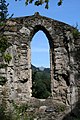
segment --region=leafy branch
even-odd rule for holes
[[[25,0],[25,4],[28,5],[34,3],[34,5],[39,6],[43,4],[45,4],[45,8],[48,9],[49,8],[49,4],[50,0]],[[63,0],[59,0],[58,2],[58,6],[62,5]],[[19,0],[14,0],[17,1]]]

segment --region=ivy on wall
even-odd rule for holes
[[[7,61],[8,65],[9,63],[12,58],[10,54],[9,53],[5,54],[6,49],[10,46],[10,43],[8,43],[6,36],[1,36],[0,39],[0,52],[2,56],[6,63]]]
[[[6,62],[9,64],[10,60],[11,62],[12,57],[8,52],[6,55],[5,53],[3,57],[5,61]]]
[[[0,85],[4,85],[5,84],[7,80],[6,77],[0,76]]]
[[[79,28],[78,24],[75,24],[77,25],[73,28],[75,28],[72,32],[73,37],[74,39],[78,39],[80,35],[80,32],[78,28]]]
[[[1,63],[0,65],[0,69],[5,68],[7,67],[12,58],[10,54],[8,53],[5,54],[6,49],[10,46],[10,45],[7,40],[6,36],[2,35],[1,37],[0,35],[0,52],[1,56],[0,57],[2,57],[2,61],[3,60],[7,63],[5,64],[6,63]],[[0,77],[0,85],[4,85],[6,83],[7,79],[5,77],[1,76]]]
[[[74,39],[80,38],[79,37],[80,35],[80,31],[79,33],[78,29],[74,29],[72,32]]]
[[[10,45],[7,40],[6,36],[1,36],[0,39],[0,52],[3,54]]]

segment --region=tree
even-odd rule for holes
[[[33,93],[32,93],[34,97],[41,99],[45,99],[49,97],[50,93],[47,89],[45,84],[43,83],[41,79],[40,79],[36,81],[35,82],[33,86]]]
[[[38,6],[44,4],[45,2],[45,8],[48,9],[49,7],[48,3],[49,3],[50,0],[25,0],[26,5],[30,4],[34,2],[34,5]],[[59,0],[58,5],[59,6],[62,4],[63,0]],[[17,1],[19,0],[14,0]]]
[[[32,96],[40,99],[44,99],[48,98],[51,94],[51,86],[50,73],[50,69],[47,71],[45,68],[44,71],[41,71],[37,68],[34,69],[32,66]]]
[[[8,9],[9,3],[6,3],[6,0],[0,0],[0,19],[1,21],[5,21],[8,16],[9,16],[8,11]],[[12,18],[13,14],[12,15],[8,18]]]
[[[8,13],[8,7],[9,3],[7,4],[5,0],[0,0],[0,17],[1,21],[5,20],[9,14]]]

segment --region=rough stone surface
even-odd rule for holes
[[[71,106],[75,104],[78,100],[79,99],[78,94],[80,95],[80,85],[78,84],[80,80],[80,73],[79,75],[80,69],[79,71],[80,65],[80,41],[80,37],[79,35],[77,39],[74,39],[72,32],[73,32],[74,28],[64,23],[45,17],[38,14],[34,14],[33,16],[29,16],[25,17],[17,18],[10,19],[6,21],[6,25],[4,29],[4,34],[7,38],[8,42],[12,45],[6,50],[6,53],[10,53],[12,57],[11,61],[10,62],[7,67],[8,68],[4,68],[0,69],[0,74],[1,76],[5,76],[7,78],[7,82],[2,86],[0,86],[0,95],[1,95],[0,99],[4,97],[5,95],[5,99],[10,102],[10,101],[14,100],[16,102],[25,102],[30,101],[32,93],[31,86],[32,88],[32,79],[31,60],[31,49],[30,44],[33,37],[39,30],[42,30],[46,35],[49,41],[50,49],[50,56],[51,82],[51,86],[52,98],[53,100],[61,102],[69,106]],[[0,64],[5,63],[3,60],[1,62],[1,55],[0,57]]]

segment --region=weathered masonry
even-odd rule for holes
[[[30,100],[32,95],[32,79],[31,60],[31,51],[30,44],[33,37],[40,29],[44,32],[48,39],[50,47],[50,67],[51,73],[50,71],[51,77],[51,90],[52,96],[50,97],[54,100],[60,101],[68,105],[74,104],[78,100],[79,88],[79,84],[80,76],[79,72],[80,62],[79,57],[80,59],[80,39],[79,35],[76,35],[77,31],[72,27],[64,23],[39,15],[39,13],[36,13],[32,16],[23,17],[19,18],[15,18],[7,20],[4,29],[3,33],[6,37],[9,44],[9,47],[6,49],[5,54],[11,55],[11,59],[8,63],[8,65],[6,66],[0,67],[0,81],[2,79],[1,78],[5,78],[7,80],[4,85],[0,85],[0,99],[6,97],[4,98],[8,101],[12,101],[11,100],[22,102],[23,100],[24,102]],[[2,53],[0,53],[0,66],[4,64],[7,64],[7,60],[2,59]],[[1,31],[0,35],[0,37],[2,33]]]

